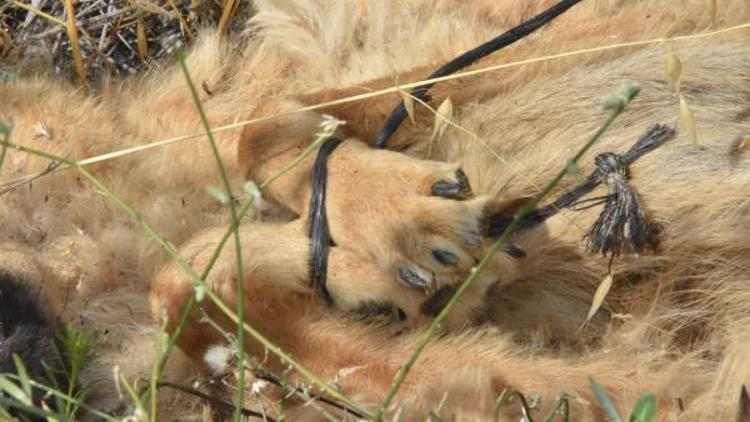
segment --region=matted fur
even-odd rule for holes
[[[494,326],[446,335],[427,348],[396,402],[417,419],[447,397],[440,416],[469,420],[487,414],[500,390],[509,385],[529,394],[541,394],[547,407],[562,390],[582,398],[572,402],[576,421],[598,417],[585,376],[593,375],[626,410],[646,391],[657,393],[661,420],[727,419],[734,415],[740,386],[750,381],[750,348],[747,344],[750,204],[750,159],[732,147],[750,135],[750,33],[746,30],[672,45],[685,63],[681,87],[695,115],[701,149],[694,148],[685,132],[632,166],[632,183],[661,234],[659,251],[642,257],[626,256],[614,261],[615,285],[600,315],[580,331],[596,287],[607,271],[608,259],[586,256],[581,237],[596,217],[597,209],[562,213],[517,240],[528,256],[519,262],[519,279],[492,291],[487,312]],[[213,94],[200,94],[214,126],[290,107],[387,86],[424,77],[432,68],[523,20],[553,2],[360,1],[255,1],[258,12],[248,23],[248,38],[231,46],[206,33],[187,58],[194,80],[207,83]],[[663,78],[667,45],[655,44],[521,66],[437,85],[434,104],[451,95],[456,123],[477,136],[451,128],[429,149],[433,116],[418,106],[416,125],[406,122],[395,140],[400,145],[415,141],[408,154],[462,165],[475,193],[512,198],[536,193],[606,116],[597,103],[624,79],[638,81],[643,91],[597,147],[581,161],[581,175],[589,171],[596,151],[625,151],[650,124],[677,122],[677,99]],[[150,278],[167,260],[132,221],[74,173],[67,170],[47,177],[2,196],[0,211],[3,268],[43,280],[55,314],[101,331],[97,360],[86,375],[100,382],[96,399],[113,409],[119,403],[110,376],[114,364],[131,379],[149,376],[154,326],[147,313]],[[202,130],[180,72],[173,68],[133,80],[111,83],[96,95],[86,96],[56,79],[24,79],[0,86],[0,115],[14,123],[13,141],[77,159],[176,135]],[[249,322],[329,381],[343,368],[366,366],[338,382],[346,392],[369,404],[381,399],[420,331],[394,337],[382,330],[352,322],[309,299],[260,291],[248,298]],[[179,245],[208,227],[227,222],[225,211],[205,193],[204,186],[219,184],[209,146],[203,138],[98,164],[91,170],[133,205],[171,242]],[[478,66],[628,41],[701,32],[710,26],[703,2],[602,1],[584,1],[550,26]],[[325,110],[348,122],[343,131],[370,141],[399,96],[395,94]],[[237,162],[238,129],[217,135],[236,187],[249,172],[261,178],[268,160]],[[1,174],[4,181],[45,168],[46,161],[10,150]],[[750,7],[745,0],[720,1],[719,27],[748,22]],[[276,199],[297,182],[291,176],[273,187]],[[169,376],[183,381],[192,373],[176,363]],[[303,122],[291,116],[276,126],[284,132]],[[352,186],[352,202],[370,198]],[[558,191],[577,182],[571,177]]]

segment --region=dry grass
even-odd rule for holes
[[[97,69],[104,68],[96,61],[96,57],[108,57],[113,61],[112,57],[125,58],[121,60],[121,64],[116,64],[113,68],[116,72],[124,69],[128,71],[134,71],[141,68],[142,64],[147,61],[149,54],[152,57],[165,57],[169,48],[165,48],[161,50],[154,50],[150,47],[152,41],[144,40],[145,34],[155,30],[148,30],[139,22],[148,22],[150,17],[139,16],[135,16],[131,26],[125,25],[112,25],[109,30],[112,31],[126,31],[128,35],[114,35],[118,38],[126,38],[127,42],[123,42],[124,48],[132,52],[133,56],[125,54],[118,55],[111,50],[113,55],[108,56],[100,49],[92,54],[86,55],[86,47],[79,48],[79,43],[72,34],[77,34],[75,21],[69,13],[66,21],[60,20],[54,16],[54,12],[59,11],[53,7],[52,13],[44,12],[44,14],[37,13],[38,19],[42,19],[50,25],[57,26],[61,23],[65,22],[69,33],[72,31],[70,39],[72,44],[69,45],[73,59],[75,71],[83,84],[93,76],[84,76],[85,71],[84,66],[90,69]],[[189,29],[184,26],[189,19],[190,12],[183,13],[175,12],[177,6],[170,2],[167,6],[172,8],[174,12],[164,12],[167,10],[161,6],[155,6],[151,7],[140,4],[133,9],[139,13],[152,14],[151,19],[155,16],[164,16],[171,15],[169,19],[170,25],[177,25],[180,29],[180,37],[188,41],[189,36],[188,32],[196,29],[194,28]],[[62,161],[67,165],[78,169],[84,177],[88,178],[93,183],[111,199],[117,203],[130,215],[138,221],[143,223],[144,221],[136,211],[130,206],[120,199],[114,193],[81,167],[79,162],[69,161],[65,161],[64,157],[43,154],[39,151],[33,151],[26,149],[27,152],[39,153],[47,159]],[[219,27],[218,32],[223,33],[228,26],[227,22],[235,11],[234,1],[228,0],[224,4],[219,23]],[[156,239],[161,241],[163,247],[168,250],[172,249],[169,243],[156,233],[152,228],[150,230],[148,225],[144,225],[147,231],[151,231],[151,235]],[[241,338],[243,332],[262,338],[252,327],[245,325],[241,325],[241,330],[237,336]],[[232,209],[233,219],[231,227],[236,229],[239,219],[242,215],[243,210],[238,210]],[[137,405],[139,411],[147,413],[152,418],[156,418],[156,408],[154,407],[147,411],[145,406],[142,403]],[[82,34],[86,34],[81,41],[82,46],[86,44],[87,40],[94,40],[91,36],[92,28],[81,29]],[[221,179],[224,184],[224,188],[227,192],[231,190],[230,182],[224,173]],[[18,33],[22,33],[24,29],[20,29],[13,38],[25,42],[34,37],[29,37],[28,33],[22,37],[18,38]],[[217,145],[212,140],[212,144],[217,161],[221,167],[221,160]],[[226,308],[229,316],[238,321],[242,321],[241,312],[237,315],[233,313]],[[152,389],[150,398],[152,406],[156,406],[156,390]],[[6,17],[18,12],[16,10],[9,14],[8,13],[11,9],[7,7],[2,7],[0,12],[4,13]],[[284,353],[279,349],[269,342],[268,347],[271,351],[278,350],[280,355],[284,358]],[[193,275],[198,283],[205,278],[205,275],[201,276],[193,271]],[[5,155],[5,147],[9,145],[17,148],[18,144],[11,144],[7,142],[3,144],[2,157]],[[99,34],[107,35],[106,24],[98,28],[100,30]],[[90,17],[81,12],[81,16],[75,16],[79,22]],[[194,89],[193,94],[196,104],[200,107],[200,102],[197,94]],[[99,77],[105,73],[103,70],[92,72],[99,76],[92,77]],[[151,385],[155,385],[158,381],[158,375],[151,380]],[[67,0],[66,5],[68,9],[72,8],[72,4],[71,0]],[[23,67],[23,63],[15,62],[12,66],[18,66],[19,69]],[[11,23],[19,28],[23,28],[23,24],[16,22]],[[240,398],[245,384],[240,382]],[[141,65],[131,65],[136,62],[130,60],[140,60]],[[206,120],[204,116],[204,123],[206,123],[206,129],[211,133]],[[424,345],[429,340],[432,333],[427,335]],[[345,396],[340,398],[345,401],[352,400]],[[280,116],[266,116],[265,118],[272,119]],[[255,122],[251,120],[241,124],[251,124]],[[352,401],[352,406],[360,407],[356,402]],[[50,34],[36,39],[45,39],[46,36],[53,36]],[[353,101],[352,97],[341,101]],[[137,395],[133,394],[133,400],[137,401]],[[44,8],[44,3],[42,0],[40,10]],[[120,17],[120,14],[116,13],[112,17]],[[97,49],[92,43],[89,48]],[[95,22],[96,20],[90,18],[89,22]],[[309,377],[316,381],[315,375]],[[464,129],[465,132],[471,134],[471,131]],[[23,48],[28,48],[32,44],[28,44]],[[396,386],[393,391],[394,396],[397,388]],[[53,55],[56,54],[57,50],[53,50]],[[401,89],[404,87],[394,88],[394,90]],[[42,24],[39,28],[46,28]],[[83,64],[84,60],[87,60],[87,64]],[[289,362],[295,362],[291,359],[288,359]],[[303,367],[298,368],[302,368],[301,372],[305,372]],[[384,408],[378,409],[381,413]],[[377,93],[372,93],[372,95],[380,95]],[[81,8],[81,3],[76,7]],[[0,164],[4,161],[0,158]],[[415,353],[414,360],[418,356]],[[39,24],[40,20],[34,23]],[[321,105],[316,105],[312,107],[317,107]],[[45,15],[49,17],[44,19]],[[60,70],[65,67],[59,67]],[[389,401],[387,398],[385,404]],[[32,14],[36,12],[30,11]],[[241,346],[238,350],[242,350]],[[335,390],[331,391],[335,394]],[[25,24],[28,26],[32,24]]]
[[[235,2],[231,0],[221,5],[211,1],[169,0],[37,0],[29,2],[21,0],[10,0],[0,6],[0,32],[3,36],[0,52],[0,64],[7,74],[12,75],[45,69],[71,78],[74,73],[82,84],[98,83],[103,79],[115,76],[132,75],[155,66],[163,66],[173,60],[172,50],[179,43],[190,45],[199,27],[219,25],[216,30],[231,37],[235,36],[242,30],[241,22],[252,13],[251,2]]]

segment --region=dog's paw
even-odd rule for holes
[[[347,138],[327,157],[325,205],[331,238],[335,245],[372,263],[393,282],[423,294],[420,304],[425,315],[434,314],[450,296],[448,292],[467,277],[472,269],[483,256],[490,241],[486,237],[487,226],[497,215],[512,212],[521,202],[513,201],[501,204],[493,198],[473,195],[470,182],[458,164],[416,159],[400,152],[374,149],[359,140]],[[313,138],[319,119],[313,113],[285,115],[281,120],[247,128],[242,136],[239,152],[239,161],[249,177],[261,181],[272,177],[292,161]],[[315,157],[311,156],[276,180],[263,194],[298,214],[305,220],[309,219],[313,180],[311,174]],[[500,252],[487,272],[494,277],[483,277],[474,289],[477,293],[476,308],[481,305],[479,298],[489,285],[496,281],[509,281],[515,277],[516,267],[512,256],[519,257],[523,251],[510,249],[511,255]],[[366,288],[355,275],[349,282],[352,290]],[[280,105],[273,112],[286,109]]]
[[[188,320],[188,332],[194,332],[198,343],[208,343],[197,338],[206,334],[199,326],[204,315],[216,320],[228,321],[213,301],[218,298],[230,308],[236,308],[238,301],[236,251],[229,241],[217,256],[205,279],[205,287],[211,290],[211,298],[200,292],[195,276],[205,273],[225,233],[226,228],[215,228],[200,233],[180,247],[179,254],[183,263],[172,262],[156,274],[152,286],[152,304],[154,313],[167,321],[167,330],[173,332],[187,302],[193,296],[202,298]],[[243,299],[248,310],[261,298],[270,300],[316,295],[311,283],[310,246],[302,219],[288,223],[280,224],[259,223],[244,225],[239,229],[243,269]],[[425,317],[420,308],[426,297],[422,292],[394,282],[391,276],[356,252],[342,247],[332,247],[328,259],[326,288],[337,308],[344,311],[359,312],[390,310],[397,319],[415,322]],[[192,268],[192,276],[184,267],[185,263]],[[305,300],[295,300],[299,304],[304,304]],[[317,306],[323,306],[316,300]]]
[[[154,314],[167,321],[166,330],[173,331],[180,320],[183,309],[191,296],[202,297],[187,322],[186,332],[190,333],[181,344],[188,348],[211,343],[207,338],[213,336],[207,328],[200,328],[205,317],[232,325],[212,300],[219,299],[234,310],[238,302],[236,252],[230,241],[225,245],[205,279],[205,285],[214,297],[204,297],[194,277],[204,273],[211,262],[225,232],[226,228],[215,228],[200,233],[180,247],[179,254],[184,263],[172,262],[155,275],[152,287],[152,303]],[[439,312],[453,294],[455,286],[446,286],[428,292],[406,283],[395,282],[392,274],[382,269],[357,251],[341,246],[335,246],[330,249],[325,287],[337,309],[369,316],[376,314],[413,325],[422,324]],[[252,309],[259,300],[283,300],[292,299],[296,306],[309,302],[311,306],[325,306],[319,301],[299,300],[298,296],[313,298],[316,294],[311,282],[310,245],[302,219],[282,224],[256,223],[242,226],[239,231],[243,266],[243,299],[246,309]],[[484,299],[484,289],[475,288],[469,290],[444,323],[448,329],[460,326],[475,319]],[[477,286],[490,284],[495,278],[494,273],[500,268],[494,268],[478,279]],[[187,263],[194,271],[193,277],[184,267]]]
[[[488,242],[484,235],[490,217],[498,213],[503,206],[486,196],[474,197],[468,179],[457,164],[420,160],[392,151],[375,150],[358,141],[350,139],[343,142],[329,159],[327,183],[327,211],[332,240],[337,244],[358,252],[372,261],[395,280],[414,289],[431,293],[464,280],[485,252]],[[494,275],[500,278],[513,276],[512,267],[503,272],[499,267],[510,266],[506,256],[498,256]]]

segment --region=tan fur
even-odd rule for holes
[[[598,211],[565,212],[516,240],[529,256],[513,264],[501,256],[500,268],[519,265],[517,281],[491,289],[487,313],[495,326],[468,329],[443,337],[427,348],[398,399],[409,418],[420,419],[448,394],[440,416],[468,420],[486,418],[498,393],[507,385],[543,396],[546,407],[562,389],[583,399],[573,402],[575,420],[600,420],[585,377],[592,374],[626,410],[647,390],[658,394],[660,420],[728,419],[735,413],[739,386],[750,381],[746,335],[750,212],[748,158],[732,146],[749,135],[750,33],[746,30],[672,45],[684,62],[682,89],[695,114],[701,148],[696,150],[680,127],[676,139],[632,165],[632,182],[661,233],[659,250],[652,255],[622,257],[614,262],[615,285],[597,319],[579,331],[597,285],[606,273],[609,260],[585,255],[581,238]],[[597,102],[623,79],[637,80],[643,92],[602,141],[582,160],[581,173],[586,175],[597,151],[625,151],[651,123],[676,123],[676,97],[664,81],[665,44],[582,55],[507,69],[437,85],[433,106],[449,95],[454,103],[454,121],[477,137],[451,128],[430,149],[433,115],[417,105],[417,124],[405,123],[394,141],[420,160],[429,148],[433,158],[450,164],[429,163],[386,152],[374,152],[349,139],[331,156],[329,215],[337,245],[332,251],[330,284],[343,309],[354,307],[359,300],[389,298],[414,317],[423,294],[399,284],[393,272],[405,256],[420,263],[432,232],[417,225],[480,213],[484,204],[446,200],[447,214],[424,194],[435,179],[450,177],[459,165],[468,175],[474,193],[501,199],[532,195],[545,183],[605,117]],[[258,33],[239,47],[206,35],[188,57],[194,81],[206,81],[215,95],[201,94],[211,121],[216,126],[397,83],[421,79],[433,68],[553,3],[539,2],[384,1],[335,3],[300,0],[283,2],[255,1],[259,12],[247,25]],[[53,309],[67,320],[118,321],[119,333],[131,343],[116,351],[101,340],[91,378],[111,385],[111,365],[117,362],[130,379],[149,375],[152,324],[144,311],[151,275],[167,261],[136,224],[70,170],[49,176],[4,195],[0,208],[2,248],[14,252],[2,264],[40,274],[52,291]],[[300,222],[254,222],[244,227],[248,322],[330,381],[344,368],[366,367],[339,381],[344,391],[367,404],[379,401],[421,331],[403,333],[363,326],[321,305],[307,290],[305,229]],[[104,87],[101,95],[87,97],[58,81],[22,80],[0,86],[0,115],[14,122],[13,141],[78,159],[171,136],[202,130],[178,69]],[[168,240],[178,245],[192,238],[181,250],[201,270],[220,229],[210,227],[227,223],[226,212],[203,191],[206,185],[219,185],[208,143],[202,138],[95,165],[91,170],[142,212]],[[549,27],[475,67],[620,42],[701,32],[709,27],[703,1],[677,2],[613,1],[584,1]],[[311,139],[318,116],[296,114],[274,122],[218,134],[236,187],[247,177],[262,181]],[[399,96],[395,94],[323,110],[347,121],[341,133],[369,141]],[[193,284],[171,262],[155,278],[156,309],[174,319]],[[304,217],[310,160],[263,193]],[[187,354],[200,360],[203,348],[222,340],[196,316],[180,342]],[[10,150],[0,175],[4,181],[45,168],[47,161]],[[210,277],[222,298],[234,303],[231,247]],[[720,2],[719,27],[748,22],[750,7],[742,0]],[[169,376],[185,379],[186,369],[177,367]],[[211,316],[230,327],[211,307],[204,307]],[[250,340],[251,351],[262,357],[264,351]],[[114,394],[101,402],[115,408]],[[557,192],[578,181],[570,177]],[[408,240],[393,241],[406,231]]]

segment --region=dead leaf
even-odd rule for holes
[[[592,304],[588,314],[585,321],[583,325],[589,322],[599,309],[603,303],[613,283],[613,277],[610,272],[601,282],[598,287],[593,298]]]
[[[679,113],[680,119],[683,125],[687,131],[693,144],[699,146],[698,142],[697,133],[694,116],[684,96],[680,95],[679,98]]]
[[[667,55],[666,62],[666,77],[671,87],[678,90],[679,86],[682,68],[682,64],[680,59],[674,51],[670,49]]]
[[[404,91],[399,91],[402,97],[403,102],[408,116],[412,124],[416,123],[415,122],[414,109],[414,100],[412,96],[408,93]]]
[[[449,96],[441,103],[436,112],[434,129],[431,138],[432,140],[439,139],[443,134],[448,125],[449,122],[452,118],[453,112],[453,108],[452,103]]]

